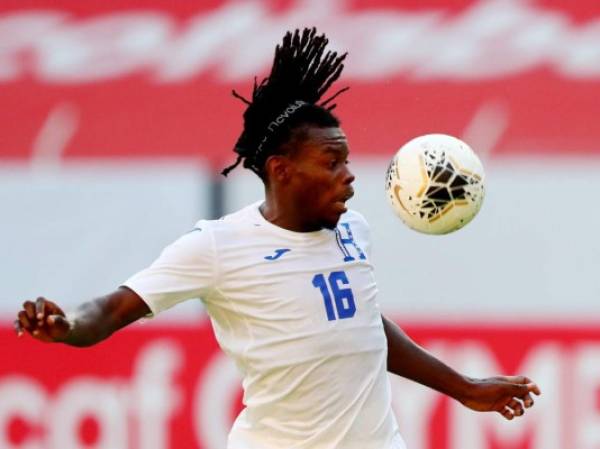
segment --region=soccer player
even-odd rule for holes
[[[224,174],[240,163],[257,174],[265,185],[265,199],[219,220],[203,220],[164,251],[150,267],[133,276],[114,292],[86,303],[67,316],[57,304],[43,298],[25,302],[14,325],[19,336],[26,331],[39,340],[81,346],[91,346],[138,319],[156,314],[189,298],[203,299],[220,347],[235,360],[243,375],[244,407],[229,434],[228,449],[404,449],[392,409],[388,371],[431,387],[478,411],[497,411],[510,421],[533,405],[531,393],[540,394],[537,385],[525,377],[498,377],[475,379],[459,374],[414,343],[396,324],[382,316],[377,302],[368,225],[361,215],[346,208],[345,203],[353,196],[353,176],[348,168],[348,143],[337,118],[331,112],[336,94],[320,103],[322,96],[341,73],[345,56],[325,50],[328,40],[311,28],[286,34],[276,52],[270,76],[254,86],[251,101],[233,93],[245,102],[244,129],[235,146],[239,159]]]

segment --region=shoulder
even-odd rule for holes
[[[246,224],[257,221],[258,210],[259,206],[262,202],[262,200],[248,205],[236,211],[226,215],[215,222],[220,223],[224,226],[233,226],[241,224]]]
[[[201,219],[194,225],[194,229],[199,228],[206,229],[211,232],[222,229],[233,228],[240,225],[244,225],[250,223],[254,220],[255,222],[255,215],[254,211],[257,210],[259,203],[254,203],[234,212],[227,214],[217,219]]]
[[[245,241],[244,237],[248,237],[248,233],[253,229],[252,212],[251,205],[245,208],[216,220],[202,219],[196,222],[192,229],[191,229],[165,248],[161,254],[161,260],[171,262],[197,262],[201,259],[214,258],[217,256],[219,247],[218,242],[237,241]]]
[[[223,239],[227,240],[230,237],[238,238],[254,231],[259,222],[257,215],[258,207],[259,203],[255,203],[215,220],[201,220],[196,223],[195,227],[206,229],[214,239],[223,241]]]
[[[195,260],[199,257],[205,257],[214,253],[214,239],[212,232],[211,221],[207,220],[200,220],[195,224],[193,228],[166,247],[164,249],[161,254],[161,260],[180,261],[191,261]]]

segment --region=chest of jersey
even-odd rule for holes
[[[285,351],[287,358],[294,355],[288,351],[298,351],[297,356],[304,359],[311,354],[318,356],[343,352],[345,344],[353,351],[381,345],[381,321],[376,299],[377,290],[373,270],[366,251],[367,242],[347,223],[341,223],[336,230],[303,239],[287,238],[257,227],[242,248],[221,244],[220,251],[219,296],[213,299],[215,309],[219,309],[222,319],[226,319],[229,333],[236,333],[238,339],[243,335],[253,343],[253,354],[260,354],[260,347],[268,348],[269,352]]]

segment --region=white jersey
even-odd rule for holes
[[[235,360],[243,375],[244,409],[237,418],[229,435],[227,449],[404,449],[392,410],[390,386],[386,368],[387,346],[379,307],[376,301],[377,288],[370,258],[369,229],[363,217],[352,210],[343,215],[336,229],[302,233],[286,230],[266,221],[259,210],[258,202],[220,220],[198,222],[195,229],[170,245],[150,267],[129,279],[124,285],[136,292],[155,314],[187,299],[202,298],[211,320],[217,340],[224,351]]]

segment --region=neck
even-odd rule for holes
[[[321,229],[324,227],[309,222],[305,217],[304,205],[290,199],[283,199],[268,189],[265,192],[265,203],[260,207],[260,211],[265,219],[271,223],[281,228],[296,232],[313,232]]]

